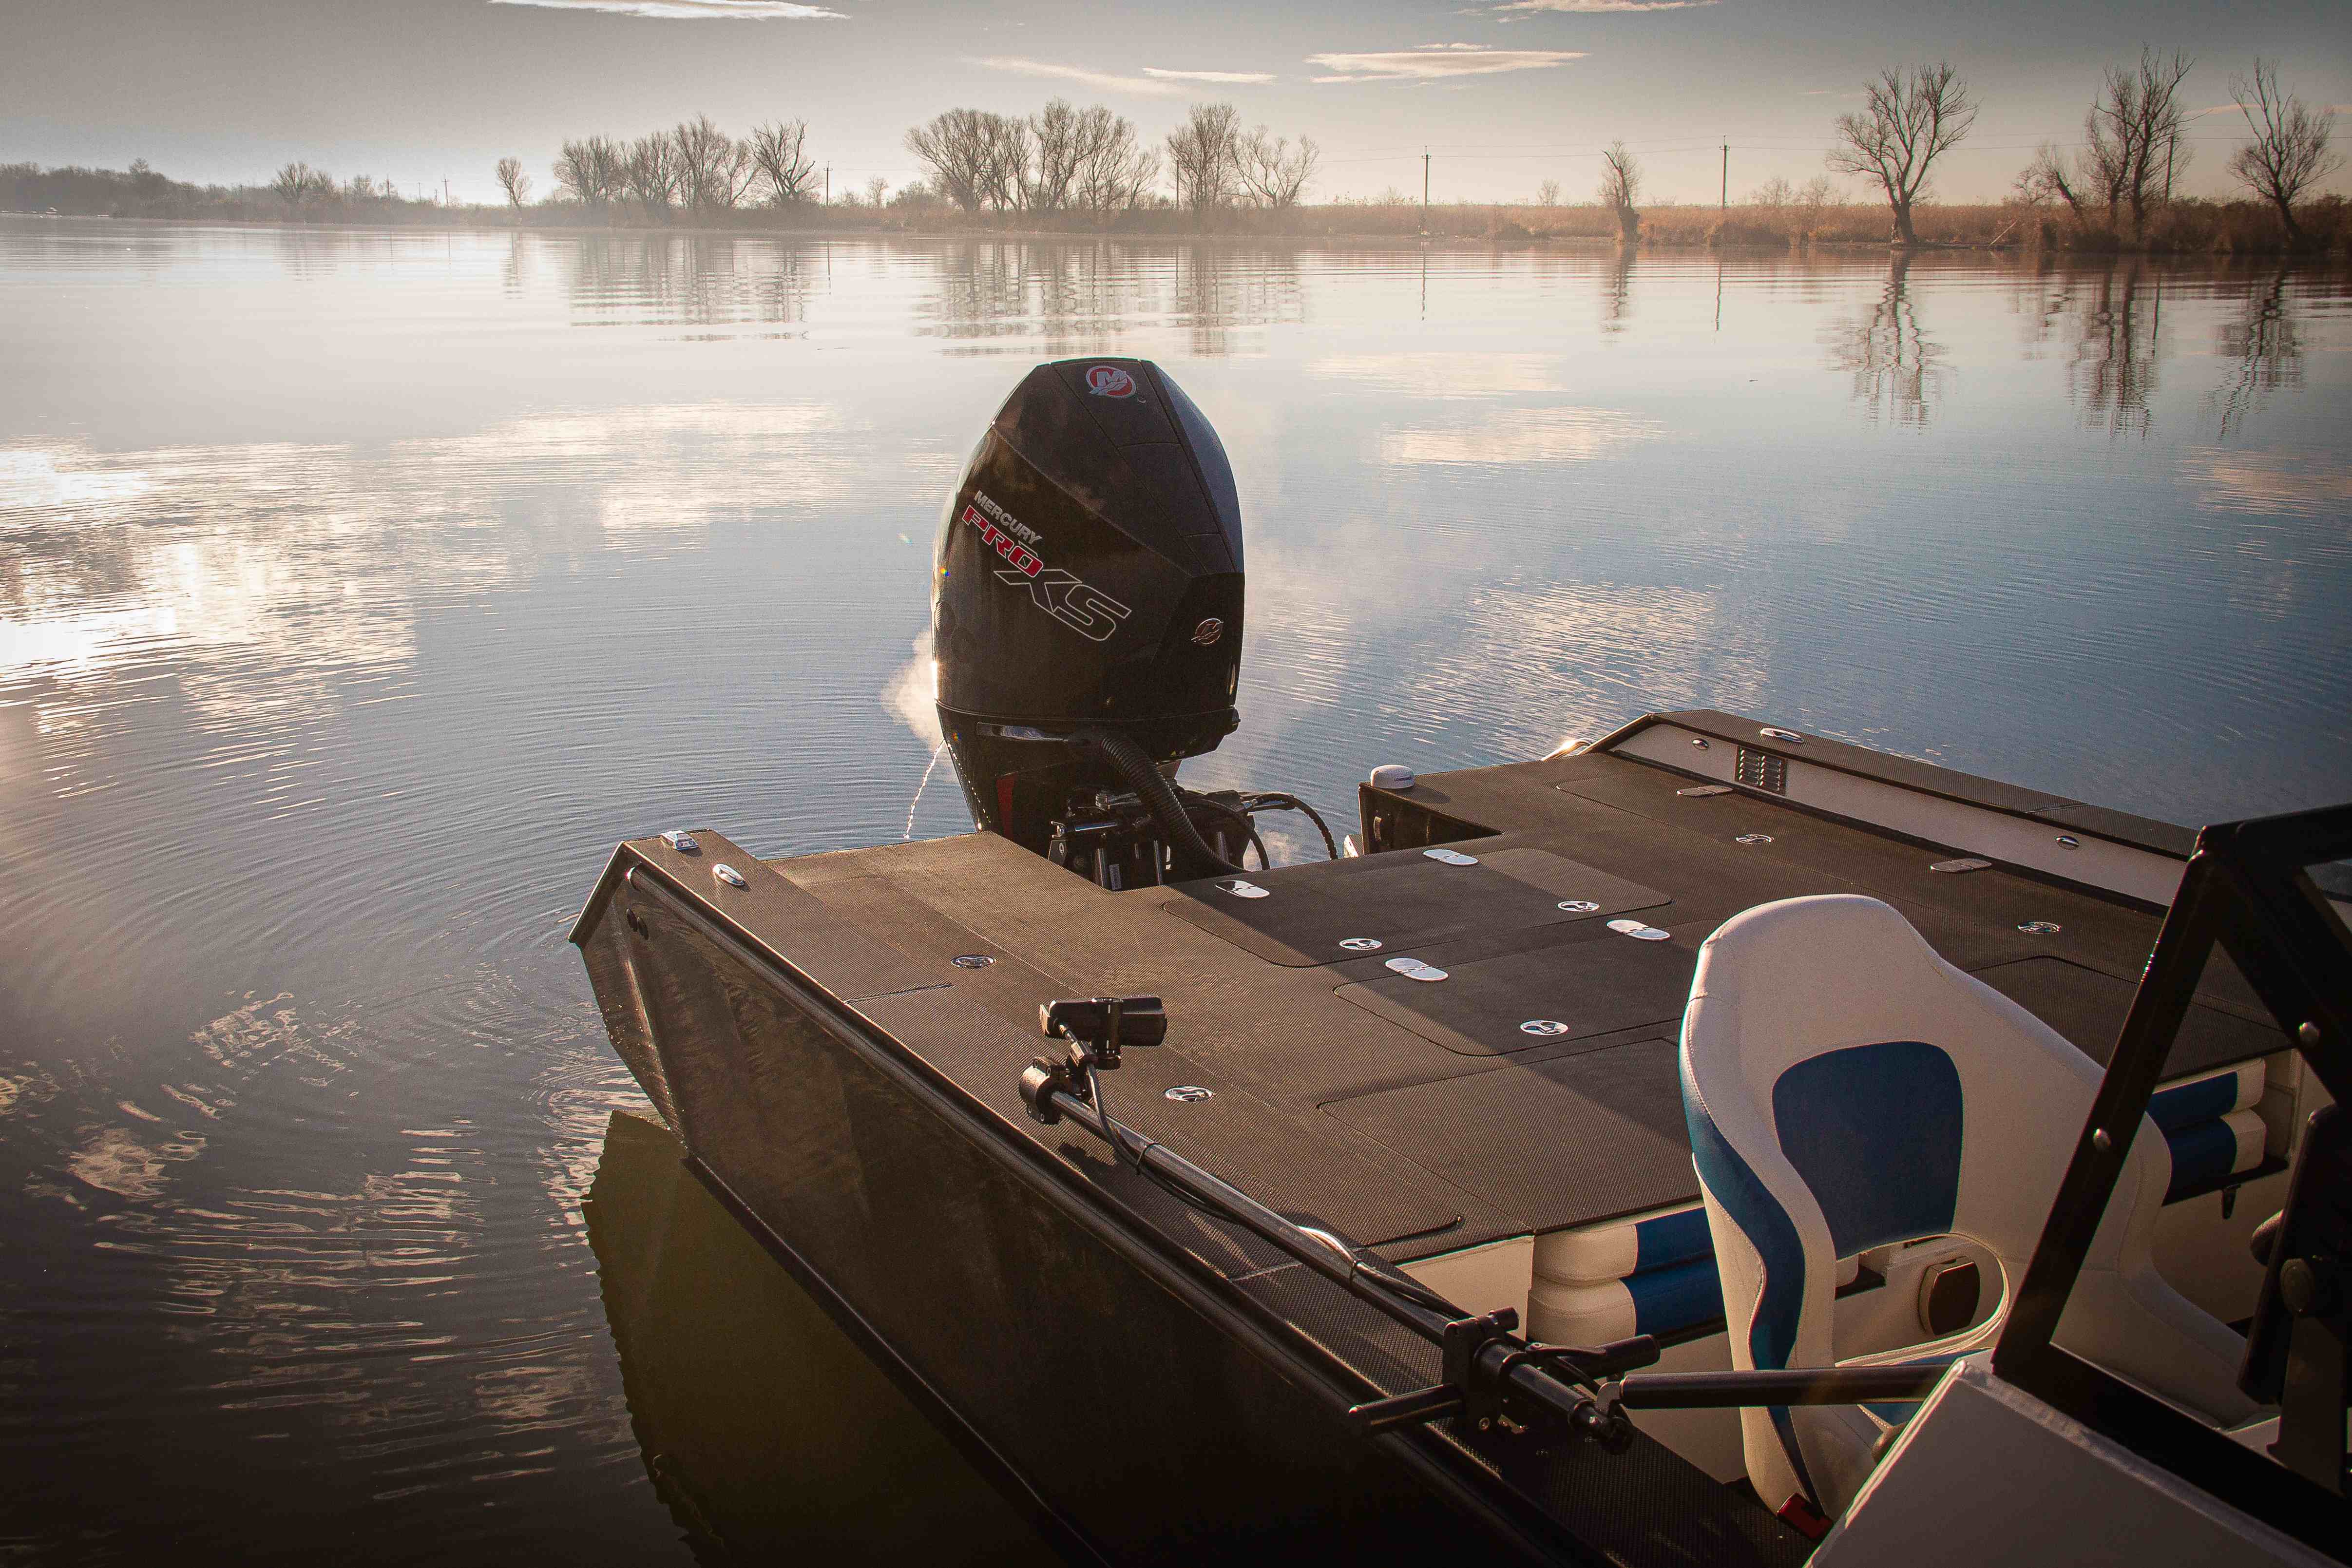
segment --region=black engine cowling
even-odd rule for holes
[[[1195,405],[1150,361],[1096,358],[1038,365],[1013,391],[982,437],[943,515],[936,555],[933,637],[941,728],[977,823],[1039,851],[1076,791],[1132,788],[1104,752],[1099,737],[1119,735],[1156,764],[1206,752],[1234,729],[1244,612],[1241,523],[1235,485],[1221,443]]]

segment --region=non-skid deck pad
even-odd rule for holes
[[[1506,931],[1580,920],[1595,920],[1669,903],[1664,893],[1542,850],[1521,847],[1482,852],[1475,840],[1461,847],[1479,859],[1475,866],[1452,865],[1415,852],[1314,864],[1252,874],[1241,880],[1265,890],[1265,897],[1243,897],[1226,889],[1235,878],[1185,884],[1166,906],[1170,912],[1258,956],[1285,966],[1318,965],[1362,957],[1368,952],[1391,952],[1474,931]],[[1339,945],[1349,940],[1375,942],[1377,948],[1352,950]],[[1562,910],[1562,901],[1592,902],[1591,910]]]
[[[1463,1217],[1460,1197],[1433,1183],[1398,1180],[1375,1151],[1358,1146],[1307,1109],[1274,1106],[1171,1044],[1127,1051],[1120,1071],[1102,1075],[1104,1095],[1118,1121],[1238,1184],[1280,1212],[1367,1244],[1447,1230]],[[956,986],[869,999],[857,1009],[1005,1117],[1026,1123],[1017,1085],[1024,1068],[1046,1044],[1034,1029],[1010,1028],[975,1013]],[[1066,1125],[1040,1136],[1080,1165],[1107,1170],[1112,1160],[1105,1146]],[[1170,1099],[1169,1090],[1179,1088],[1209,1090],[1205,1097]]]
[[[1673,929],[1667,941],[1642,941],[1591,925],[1555,944],[1463,963],[1448,963],[1441,952],[1432,959],[1447,973],[1442,982],[1421,982],[1401,975],[1339,986],[1338,995],[1461,1055],[1493,1056],[1569,1043],[1647,1026],[1675,1026],[1685,1006],[1697,952],[1709,929],[1694,925]]]
[[[1679,1087],[1675,1047],[1665,1039],[1642,1039],[1594,1051],[1356,1097],[1323,1107],[1334,1119],[1499,1206],[1510,1234],[1559,1229],[1695,1200],[1697,1194]]]
[[[2054,958],[2033,958],[1981,970],[1975,976],[2024,1007],[2104,1066],[2110,1060],[2137,987],[2129,982]],[[2200,1004],[2188,1008],[2162,1074],[2167,1079],[2282,1050],[2286,1043],[2278,1031]]]

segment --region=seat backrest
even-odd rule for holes
[[[1751,1239],[1797,1244],[1802,1275],[1818,1287],[1839,1259],[1876,1246],[1948,1233],[1966,1236],[1999,1256],[2013,1284],[2029,1258],[2102,1075],[2096,1064],[2015,1003],[1944,962],[1897,911],[1874,898],[1831,896],[1790,900],[1752,908],[1726,923],[1703,946],[1685,1021],[1682,1061],[1686,1110],[1703,1184],[1728,1208],[1731,1194],[1754,1189],[1787,1219],[1759,1214]],[[1765,1333],[1794,1353],[1803,1335],[1828,1331],[1791,1298]],[[2137,1159],[2161,1158],[2160,1140],[2135,1140]],[[1796,1363],[1826,1359],[1831,1346],[1822,1336]]]
[[[1944,1234],[1962,1235],[1994,1254],[2004,1272],[2002,1307],[2022,1276],[2102,1076],[2096,1064],[2013,1002],[1944,962],[1896,910],[1873,898],[1833,896],[1790,900],[1752,909],[1731,919],[1703,945],[1685,1016],[1681,1061],[1686,1120],[1717,1242],[1734,1365],[1762,1368],[1830,1364],[1836,1261],[1874,1247]],[[2125,1179],[2086,1268],[2110,1268],[2134,1226],[2143,1238],[2155,1215],[2139,1194],[2161,1194],[2169,1165],[2160,1135],[2135,1138]],[[1750,1473],[1769,1502],[1779,1504],[1756,1464],[1765,1419],[1790,1462],[1783,1481],[1834,1509],[1838,1488],[1810,1486],[1786,1411],[1749,1415]]]

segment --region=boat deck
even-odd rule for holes
[[[1414,1438],[1366,1438],[1340,1417],[1347,1403],[1438,1381],[1437,1350],[1270,1245],[1189,1207],[1075,1127],[1031,1121],[1017,1092],[1022,1068],[1052,1047],[1037,1032],[1038,1004],[1062,996],[1158,994],[1169,1011],[1168,1044],[1132,1051],[1103,1087],[1111,1114],[1302,1223],[1323,1226],[1403,1264],[1696,1200],[1675,1043],[1700,942],[1739,910],[1795,894],[1869,893],[1896,907],[1948,960],[2004,991],[2104,1061],[2192,844],[2183,830],[1713,712],[1654,715],[1567,757],[1439,774],[1360,798],[1368,855],[1245,877],[1116,892],[989,834],[761,862],[708,829],[690,854],[658,837],[629,841],[613,858],[575,929],[614,1044],[698,1163],[761,1236],[1024,1475],[1045,1475],[1114,1553],[1199,1560],[1217,1530],[1318,1531],[1353,1510],[1389,1541],[1454,1541],[1462,1528],[1566,1530],[1573,1547],[1533,1547],[1536,1559],[1795,1563],[1808,1548],[1800,1535],[1646,1434],[1622,1455],[1581,1443],[1528,1447],[1447,1421]],[[2217,954],[2165,1076],[2275,1053],[2284,1044],[2242,980]],[[1183,1487],[1120,1488],[1141,1449]],[[1422,982],[1389,967],[1402,957],[1445,972]],[[1093,1427],[1131,1405],[1148,1418]]]
[[[2101,1061],[2111,1048],[2161,918],[2156,906],[2002,862],[1959,873],[1930,869],[1952,849],[1838,819],[1753,788],[1723,789],[1705,774],[1625,754],[1599,752],[1427,776],[1408,792],[1365,792],[1371,834],[1454,844],[1477,864],[1454,865],[1407,849],[1250,874],[1265,897],[1238,897],[1215,880],[1112,893],[989,834],[783,859],[742,892],[711,886],[710,865],[739,855],[714,834],[694,858],[651,839],[631,847],[723,908],[757,906],[753,927],[793,966],[1027,1136],[1123,1186],[1090,1140],[1024,1119],[1015,1086],[1021,1068],[1042,1050],[1037,1005],[1057,996],[1150,993],[1165,998],[1170,1038],[1105,1080],[1112,1113],[1285,1211],[1406,1260],[1696,1199],[1675,1071],[1675,1038],[1699,945],[1727,917],[1757,903],[1809,893],[1868,893],[1900,910],[1947,960],[2011,995]],[[2102,837],[2096,846],[2182,854],[2181,831],[1808,737],[1781,748],[1966,806],[1984,805]],[[2217,959],[2166,1073],[2172,1077],[2281,1048],[2251,991]],[[1675,732],[1753,737],[1754,722],[1719,714],[1678,714]],[[1398,956],[1443,968],[1445,981],[1418,982],[1387,967]],[[1607,922],[1629,915],[1668,933],[1664,941],[1629,939]],[[1204,1100],[1166,1098],[1179,1085],[1210,1089]],[[1247,1248],[1220,1265],[1261,1266]]]

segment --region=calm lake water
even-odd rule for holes
[[[1223,434],[1244,499],[1252,604],[1240,732],[1187,778],[1293,789],[1344,815],[1370,763],[1433,769],[1527,758],[1648,710],[1708,704],[2189,824],[2352,796],[2352,280],[2342,268],[1672,256],[300,233],[0,219],[0,1538],[13,1560],[316,1555],[351,1562],[1040,1557],[1026,1527],[689,1181],[659,1134],[611,1114],[645,1104],[606,1046],[564,929],[616,839],[693,822],[780,855],[964,830],[957,791],[906,718],[938,511],[966,450],[1010,384],[1036,360],[1103,351],[1167,364]]]

